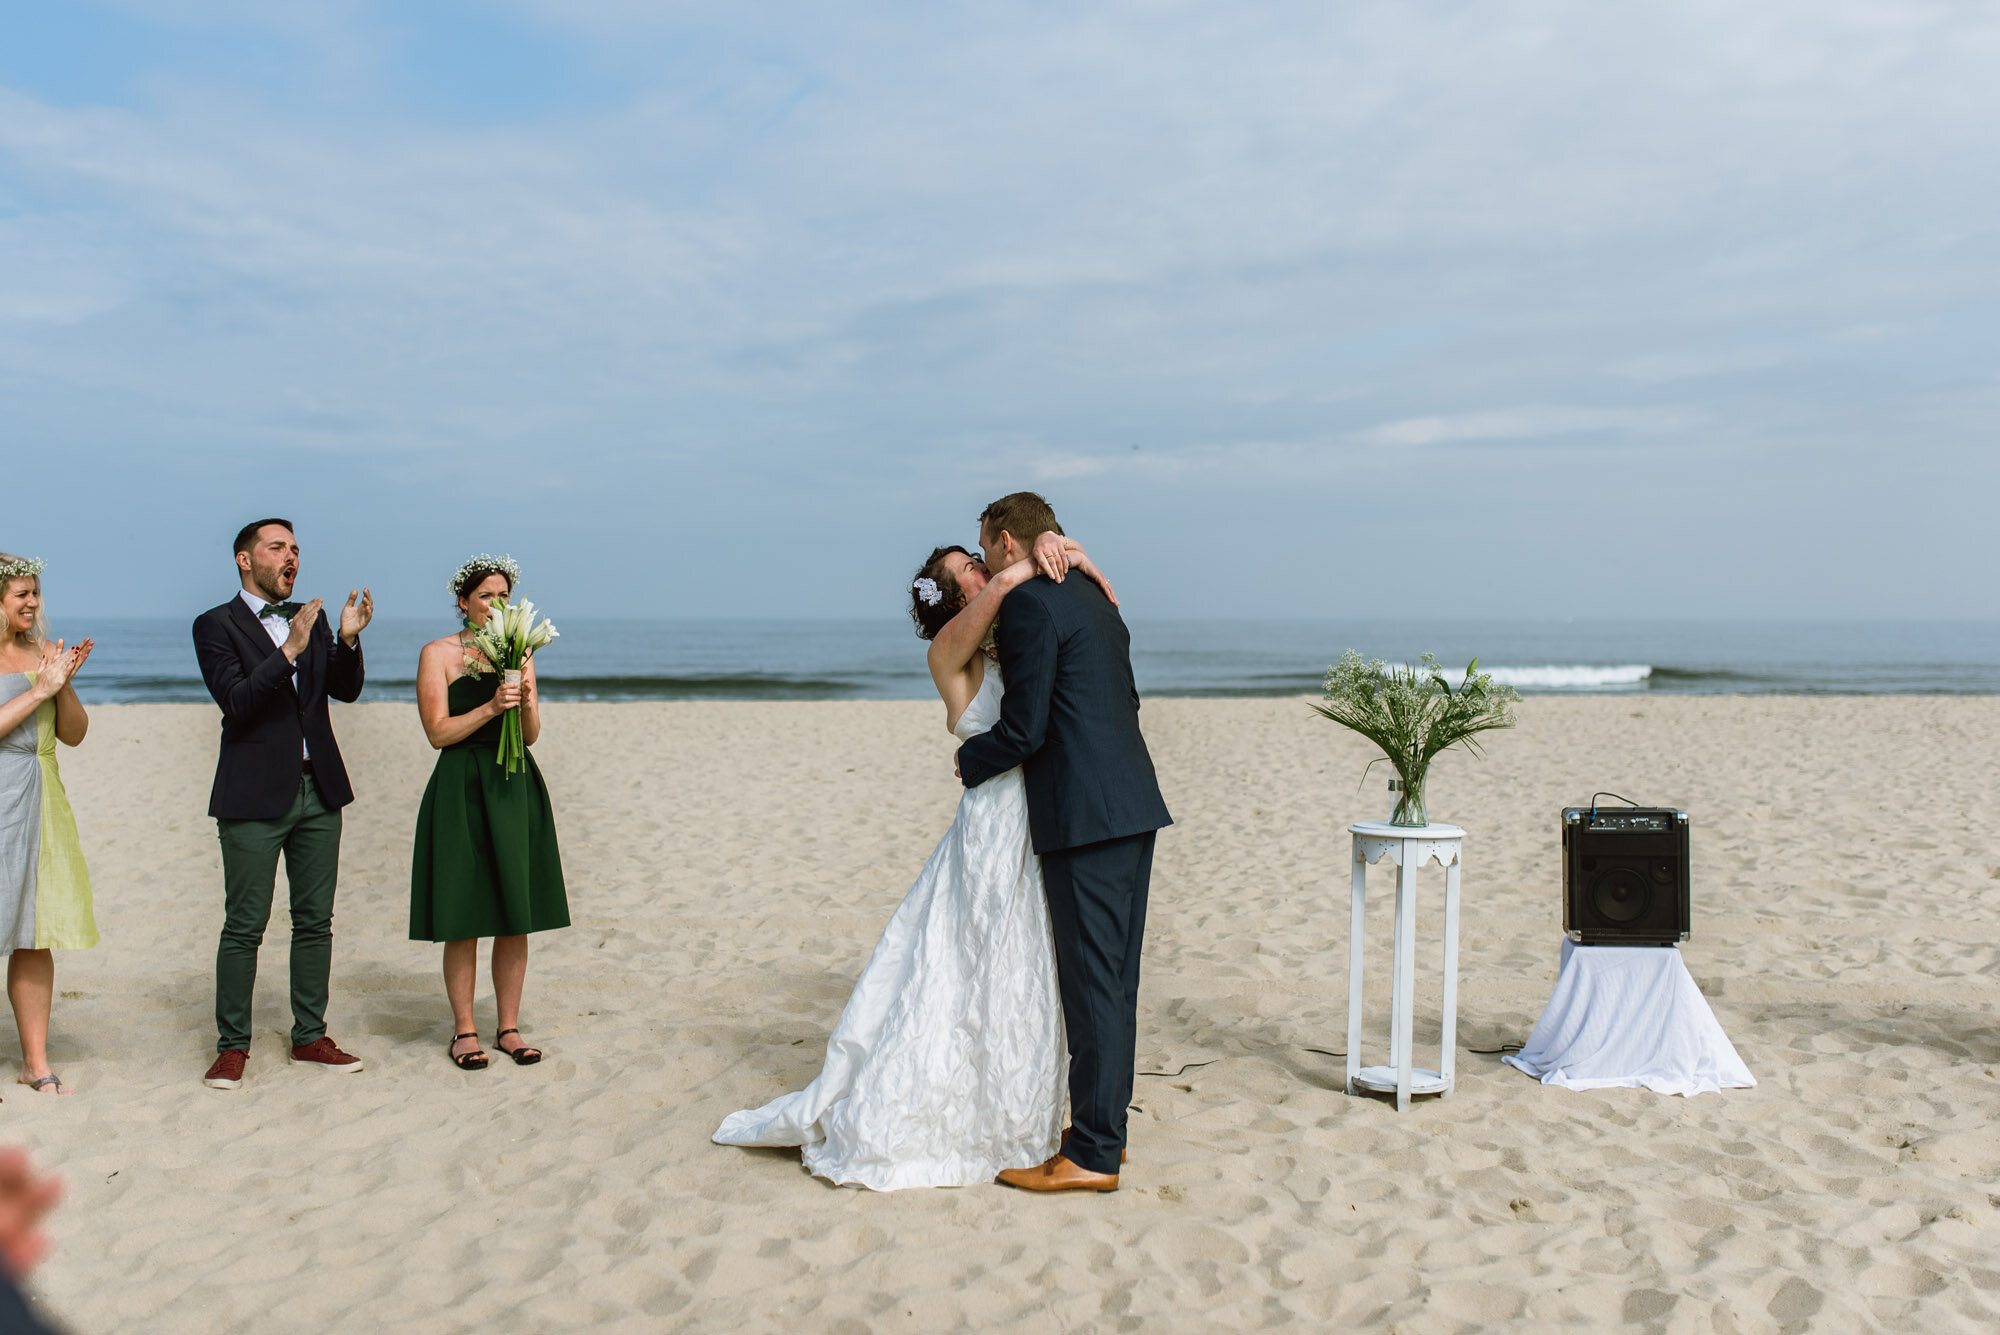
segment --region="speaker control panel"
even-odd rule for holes
[[[1672,830],[1675,813],[1659,812],[1596,811],[1585,816],[1583,820],[1584,826],[1594,832],[1611,833],[1667,833]]]

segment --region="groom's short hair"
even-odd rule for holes
[[[1043,533],[1050,531],[1062,536],[1063,532],[1049,503],[1038,493],[1023,491],[1007,495],[989,504],[980,516],[982,538],[1004,531],[1012,535],[1021,548],[1029,549]]]
[[[256,543],[258,534],[263,526],[279,525],[290,531],[295,531],[291,522],[285,518],[271,517],[258,520],[244,526],[236,535],[233,551],[239,554],[252,550]]]

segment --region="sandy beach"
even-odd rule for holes
[[[207,1090],[220,857],[205,806],[218,728],[212,708],[166,705],[99,707],[86,746],[61,758],[94,879],[103,946],[59,956],[51,1058],[78,1096],[57,1101],[6,1085],[0,1132],[68,1180],[35,1291],[75,1331],[723,1329],[1201,1329],[1343,1324],[1416,1332],[1616,1326],[1658,1331],[1993,1330],[2000,1318],[2000,699],[1628,697],[1531,699],[1484,759],[1440,762],[1430,810],[1467,829],[1459,1039],[1464,1050],[1524,1039],[1554,981],[1560,933],[1558,811],[1602,788],[1693,814],[1695,933],[1686,960],[1760,1086],[1694,1098],[1546,1088],[1490,1057],[1460,1051],[1458,1093],[1410,1109],[1339,1091],[1345,1018],[1347,823],[1387,814],[1382,769],[1356,792],[1368,749],[1292,700],[1154,700],[1142,715],[1177,824],[1159,842],[1140,1016],[1142,1071],[1138,1089],[1124,1189],[1110,1197],[1034,1198],[995,1187],[879,1194],[827,1187],[787,1153],[711,1145],[719,1118],[804,1083],[874,937],[949,821],[957,793],[940,706],[923,703],[549,705],[539,755],[556,801],[576,926],[535,939],[523,1027],[550,1055],[538,1068],[452,1069],[436,947],[406,940],[410,831],[432,759],[410,706],[334,707],[358,800],[346,817],[330,1029],[369,1069],[340,1078],[285,1062],[285,923],[266,935],[249,1077],[240,1093]],[[1417,1043],[1436,1042],[1435,912],[1426,912]],[[1386,1031],[1386,949],[1373,973],[1372,1043]],[[480,1023],[491,1041],[490,984],[481,979]],[[1370,927],[1386,943],[1388,894]]]

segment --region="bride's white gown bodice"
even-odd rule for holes
[[[1056,1151],[1062,1120],[1066,1065],[1053,951],[1039,862],[1032,851],[1021,771],[1016,768],[963,793],[956,817],[889,922],[830,1036],[823,1068],[808,1087],[725,1119],[713,1139],[733,1145],[802,1146],[805,1166],[834,1182],[878,1189],[968,1185],[990,1181],[1000,1169],[1038,1165]],[[989,663],[981,687],[952,731],[963,740],[991,728],[1000,715],[1001,677]]]

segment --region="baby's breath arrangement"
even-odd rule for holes
[[[1479,754],[1478,734],[1514,726],[1512,707],[1521,698],[1512,687],[1496,683],[1490,674],[1478,672],[1478,659],[1468,664],[1463,681],[1455,688],[1448,682],[1433,655],[1425,653],[1417,665],[1390,665],[1381,660],[1367,660],[1351,648],[1326,672],[1324,704],[1311,706],[1321,715],[1360,734],[1380,748],[1399,776],[1399,799],[1389,823],[1406,826],[1426,825],[1424,787],[1429,765],[1441,752],[1458,745],[1474,755]]]

